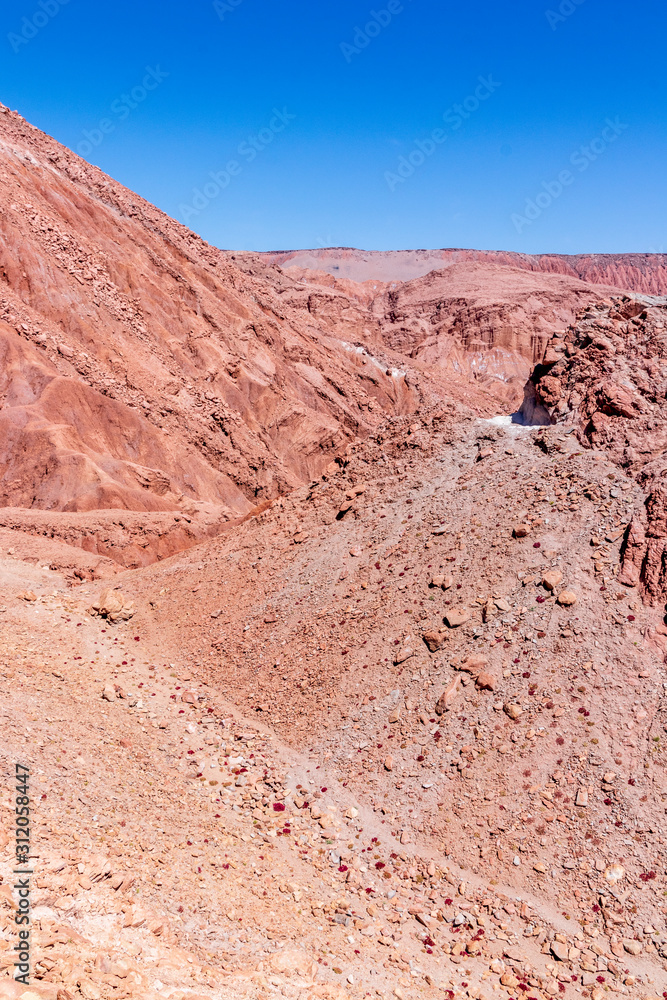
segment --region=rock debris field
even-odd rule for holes
[[[387,426],[381,443],[357,445],[320,480],[285,497],[232,533],[144,570],[120,573],[104,601],[95,583],[69,588],[49,567],[22,559],[21,536],[3,557],[3,752],[7,768],[29,748],[36,810],[34,911],[39,995],[76,997],[285,995],[472,996],[661,996],[665,985],[665,692],[662,658],[664,629],[633,591],[616,582],[624,528],[641,499],[637,485],[599,452],[582,451],[575,435],[440,412],[424,423]],[[5,967],[12,933],[11,840],[4,834]],[[1,989],[20,996],[9,978]]]

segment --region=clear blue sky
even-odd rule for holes
[[[664,0],[526,0],[450,3],[439,0],[218,0],[112,0],[6,0],[0,13],[0,100],[220,247],[257,250],[342,245],[373,249],[467,247],[544,252],[667,251],[666,10]]]

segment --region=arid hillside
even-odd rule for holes
[[[667,996],[667,632],[666,351],[667,301],[643,287],[663,288],[658,258],[528,258],[467,252],[238,254],[215,249],[6,109],[0,108],[0,765],[0,1000],[608,1000],[659,1000]],[[30,771],[30,988],[16,981],[16,762]]]
[[[523,273],[513,263],[469,260],[395,287],[333,281],[325,275],[286,271],[261,256],[218,251],[5,108],[0,115],[0,312],[1,390],[0,501],[4,506],[68,512],[123,510],[163,514],[167,526],[173,510],[222,525],[319,474],[349,442],[372,434],[384,417],[414,412],[442,397],[460,400],[482,415],[508,411],[521,401],[522,385],[550,336],[568,323],[585,300],[595,302],[605,293],[569,276]]]
[[[362,355],[338,337],[323,337],[304,309],[283,306],[283,291],[295,284],[277,274],[273,284],[255,277],[253,267],[218,251],[5,109],[0,116],[0,349],[2,353],[2,431],[0,488],[4,505],[75,511],[109,508],[169,512],[206,503],[219,509],[222,519],[247,513],[257,502],[289,489],[318,472],[347,441],[370,432],[382,413],[406,413],[418,406],[418,393],[401,374],[390,374],[398,360],[385,351],[380,359]]]

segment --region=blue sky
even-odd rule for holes
[[[667,87],[664,70],[667,15],[664,0],[628,4],[619,0],[523,0],[452,4],[430,0],[291,0],[280,4],[263,0],[145,0],[140,4],[126,0],[7,0],[0,13],[0,100],[219,247],[262,250],[340,245],[376,249],[462,247],[560,253],[667,251],[666,140]]]

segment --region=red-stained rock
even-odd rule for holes
[[[539,395],[541,400],[545,405],[550,407],[556,405],[562,396],[562,385],[559,379],[552,376],[546,376],[540,381],[539,390]]]
[[[433,652],[439,651],[445,644],[448,638],[446,633],[433,630],[429,630],[423,634],[422,638],[430,651]]]
[[[634,587],[638,586],[641,580],[642,567],[646,552],[646,531],[644,525],[639,517],[635,515],[629,527],[624,546],[622,563],[618,578],[619,582],[625,586]]]
[[[620,416],[630,418],[637,416],[641,411],[641,404],[628,389],[609,380],[597,389],[598,408],[607,416]]]

